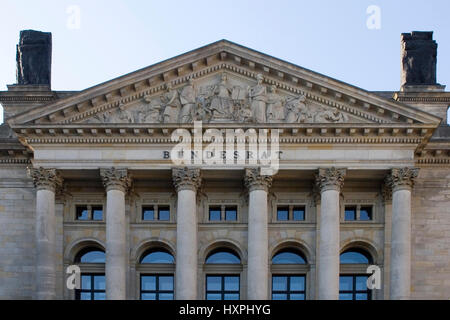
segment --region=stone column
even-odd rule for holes
[[[392,190],[392,209],[391,242],[390,269],[390,299],[397,300],[410,298],[411,274],[411,192],[415,179],[418,174],[418,169],[414,168],[393,168],[390,173],[386,178],[386,183]]]
[[[268,300],[268,273],[269,269],[268,260],[268,191],[272,182],[272,176],[260,175],[260,170],[256,168],[246,169],[245,176],[245,184],[249,192],[248,221],[248,256],[247,287],[248,291],[247,295],[247,299],[252,300]]]
[[[197,262],[198,258],[197,245],[197,223],[196,200],[196,192],[201,183],[201,174],[199,169],[185,168],[174,168],[172,172],[173,178],[173,182],[177,192],[177,228],[176,251],[176,275],[175,292],[177,300],[193,300],[197,299]]]
[[[100,173],[107,194],[106,213],[106,262],[105,266],[106,286],[106,300],[126,300],[126,278],[128,255],[126,247],[126,235],[127,227],[125,213],[125,195],[132,182],[126,169],[121,169],[111,168],[105,169],[101,168]]]
[[[320,168],[318,174],[316,174],[316,184],[320,191],[321,197],[320,223],[318,257],[319,261],[318,268],[318,300],[337,300],[339,296],[340,238],[339,232],[340,218],[340,193],[343,186],[344,178],[346,171],[345,169],[338,169],[334,168]]]
[[[37,189],[36,196],[36,222],[35,226],[36,230],[36,299],[41,300],[48,300],[56,298],[56,241],[55,202],[55,193],[57,189],[61,188],[62,184],[62,179],[55,169],[45,169],[41,168],[29,168],[29,174],[33,180],[34,184]]]

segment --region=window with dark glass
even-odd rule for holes
[[[287,206],[281,206],[277,207],[277,220],[280,221],[288,221],[289,219],[289,207]]]
[[[146,206],[142,206],[142,216],[141,214],[142,221],[170,221],[170,206],[166,205],[161,206],[149,205],[144,205]]]
[[[159,206],[158,209],[158,219],[161,221],[169,221],[170,219],[170,210],[169,206]]]
[[[371,290],[368,289],[366,283],[369,275],[359,274],[361,275],[355,274],[346,275],[341,275],[339,281],[339,300],[371,300]]]
[[[174,264],[174,257],[169,251],[163,248],[151,248],[143,254],[140,260],[141,268],[147,264],[146,271],[141,274],[140,281],[140,300],[174,300],[174,275],[169,273],[165,274],[155,274],[148,269],[151,265]],[[165,269],[171,269],[166,266]]]
[[[303,206],[294,206],[293,209],[293,220],[296,221],[304,221],[305,219],[305,207]]]
[[[210,207],[209,208],[209,221],[220,221],[221,219],[221,207],[219,206],[212,206]]]
[[[92,220],[97,221],[102,221],[103,219],[103,206],[101,205],[77,205],[75,208],[76,216],[76,220],[83,221],[88,221]]]
[[[92,264],[105,264],[105,254],[103,250],[95,247],[89,247],[91,248],[86,248],[80,251],[75,258],[75,262],[80,264],[82,270],[81,277],[81,285],[80,289],[75,289],[75,300],[105,300],[105,277],[104,273],[99,273],[83,272],[83,270],[87,265]]]
[[[105,274],[91,274],[81,273],[81,288],[75,291],[75,296],[76,300],[105,300],[106,296],[105,295]]]
[[[206,275],[206,300],[240,300],[240,276],[236,275]]]
[[[76,220],[88,220],[89,218],[88,207],[85,205],[77,205],[76,208]]]
[[[305,275],[272,275],[272,300],[305,300]]]
[[[173,275],[141,275],[141,281],[140,300],[174,300],[174,279]]]
[[[237,219],[237,206],[225,206],[225,220],[228,221],[236,221]]]
[[[363,221],[368,221],[372,220],[372,207],[370,206],[365,206],[360,208],[360,220]]]
[[[367,280],[369,275],[365,274],[365,271],[368,265],[372,263],[372,258],[369,253],[362,249],[358,248],[350,249],[343,252],[340,256],[341,272],[344,272],[346,265],[354,265],[351,270],[356,270],[356,272],[352,271],[351,273],[341,273],[339,279],[339,300],[369,300],[372,298],[371,291],[367,286]]]
[[[142,209],[142,220],[145,221],[151,221],[155,220],[154,210],[154,206],[143,206]]]
[[[345,221],[354,221],[356,220],[356,216],[357,208],[356,206],[345,206]]]
[[[99,221],[103,220],[103,207],[101,206],[92,206],[92,219],[95,220]]]

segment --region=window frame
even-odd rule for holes
[[[80,276],[89,276],[91,279],[91,289],[85,289],[79,288],[81,289],[75,289],[75,300],[80,301],[81,299],[81,293],[84,292],[89,292],[91,296],[91,299],[85,301],[102,301],[100,300],[96,300],[94,299],[95,295],[95,293],[104,293],[105,295],[105,301],[106,299],[106,277],[105,273],[91,272],[81,272]],[[95,276],[101,276],[105,277],[105,289],[100,290],[96,290],[94,287],[94,282]]]
[[[233,273],[227,274],[220,273],[220,274],[211,273],[207,273],[206,275],[205,273],[205,300],[211,301],[215,301],[214,300],[209,300],[207,299],[208,293],[217,294],[221,293],[221,299],[216,301],[227,301],[224,298],[225,294],[238,294],[238,299],[236,300],[241,300],[241,291],[242,287],[241,284],[241,280],[242,278],[240,274]],[[238,277],[239,281],[239,289],[236,291],[226,291],[225,288],[225,277]],[[208,280],[207,282],[208,277],[220,277],[221,279],[221,287],[222,289],[218,291],[216,290],[208,291]]]
[[[90,202],[86,203],[78,202],[73,204],[72,217],[72,221],[73,221],[77,223],[100,223],[105,222],[106,211],[105,210],[106,206],[102,203],[98,202]],[[87,207],[88,215],[87,219],[85,220],[79,220],[77,217],[77,208],[83,206]],[[102,219],[95,219],[94,221],[93,207],[101,207],[102,209]]]
[[[361,277],[363,276],[367,278],[371,275],[370,274],[357,272],[355,273],[340,273],[339,276],[339,284],[340,282],[340,278],[343,277],[352,277],[352,290],[341,290],[339,286],[339,298],[341,294],[352,294],[352,300],[350,301],[356,301],[356,295],[359,294],[367,294],[368,299],[365,301],[373,300],[372,290],[368,288],[365,289],[367,290],[356,290],[356,279],[357,277]],[[363,301],[365,300],[361,300],[359,301]]]
[[[145,203],[140,204],[138,213],[139,217],[138,222],[147,224],[156,223],[156,224],[173,223],[175,220],[174,213],[172,204],[164,202],[165,203],[149,203],[145,202]],[[144,208],[148,208],[149,207],[153,207],[153,220],[144,220],[143,218]],[[160,220],[159,216],[160,212],[160,207],[167,207],[169,210],[169,219],[167,220]]]
[[[168,274],[160,273],[155,274],[153,273],[148,273],[142,272],[144,273],[139,273],[139,294],[138,296],[140,301],[148,301],[142,299],[142,294],[149,293],[155,293],[156,299],[152,301],[163,301],[159,299],[159,294],[164,293],[171,293],[173,298],[172,300],[175,300],[175,275],[172,273],[166,273]],[[153,276],[156,277],[155,284],[155,290],[143,290],[142,287],[142,278],[146,276],[150,276],[149,277]],[[159,278],[162,277],[170,277],[168,276],[172,277],[172,290],[159,290]]]
[[[307,293],[307,274],[283,273],[272,273],[271,278],[271,300],[274,301],[273,296],[275,294],[286,294],[287,299],[284,301],[299,301],[297,300],[291,300],[290,298],[290,294],[301,294],[305,295],[303,301],[307,299],[306,291]],[[302,291],[289,291],[290,283],[290,278],[292,277],[303,277],[304,279],[304,290]],[[274,277],[287,277],[287,291],[274,291],[273,287],[273,283]]]
[[[206,205],[205,216],[206,223],[214,224],[217,223],[240,223],[240,211],[241,213],[240,207],[238,203],[215,203],[213,202]],[[236,219],[234,220],[226,220],[226,214],[227,208],[231,208],[232,207],[236,209]],[[210,218],[210,214],[211,208],[220,208],[220,220],[211,220]]]
[[[298,202],[290,203],[279,202],[274,205],[273,215],[272,219],[272,223],[280,224],[287,223],[310,223],[309,218],[308,207],[307,203],[302,202]],[[302,207],[304,211],[304,219],[302,220],[294,220],[294,208],[296,208],[297,207]],[[278,210],[282,207],[287,207],[288,209],[288,219],[286,220],[278,220]]]
[[[373,224],[377,223],[376,214],[376,209],[377,207],[375,203],[359,203],[349,202],[342,205],[341,222],[341,223],[352,224],[352,223],[357,224]],[[345,217],[345,208],[347,207],[355,207],[356,209],[355,216],[355,220],[346,220]],[[371,207],[371,219],[369,220],[362,220],[360,219],[361,215],[361,208],[365,208],[367,207]]]

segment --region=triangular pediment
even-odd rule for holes
[[[143,124],[163,124],[190,123],[196,120],[212,123],[286,123],[290,124],[313,123],[332,123],[371,124],[437,124],[442,120],[435,116],[395,101],[386,99],[364,90],[272,57],[227,41],[223,40],[93,87],[47,105],[38,107],[8,119],[8,123],[13,127],[25,124],[42,125],[130,123]]]

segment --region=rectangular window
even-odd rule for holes
[[[169,206],[159,206],[158,209],[158,220],[163,221],[169,221],[170,219],[170,210]]]
[[[209,221],[220,221],[221,219],[221,207],[219,206],[211,206],[213,207],[209,207]]]
[[[105,291],[105,274],[81,274],[81,288],[75,291],[75,300],[106,300]]]
[[[88,207],[85,205],[77,205],[76,208],[76,220],[78,220],[85,221],[89,219]]]
[[[360,208],[360,220],[363,221],[369,221],[373,219],[372,216],[372,207],[370,206],[365,206]]]
[[[305,300],[306,286],[306,279],[304,275],[274,275],[272,278],[272,300]]]
[[[157,210],[155,205],[145,205],[147,206],[142,206],[142,221],[170,221],[170,206],[167,205],[157,206]]]
[[[103,207],[101,206],[92,206],[92,219],[98,221],[102,221],[103,219]]]
[[[357,207],[355,206],[345,206],[345,221],[355,221],[356,219],[356,215]]]
[[[207,275],[206,278],[206,300],[240,300],[240,277],[232,275],[228,276],[216,275]]]
[[[225,220],[228,221],[237,221],[237,207],[235,206],[226,206],[225,209]]]
[[[173,275],[141,275],[140,300],[174,300],[174,279]]]
[[[355,274],[351,275],[341,275],[339,279],[339,300],[371,300],[371,290],[368,289],[366,283],[369,275],[362,275]]]
[[[75,207],[76,215],[76,220],[83,221],[102,221],[103,219],[103,206],[101,205],[78,205]]]
[[[305,207],[303,206],[294,206],[293,211],[293,220],[296,221],[304,221],[305,219]]]
[[[277,209],[277,220],[280,221],[288,221],[289,217],[289,207],[287,206],[279,206]]]
[[[152,206],[143,206],[142,209],[142,220],[145,221],[152,221],[155,219],[154,212],[154,207]]]

